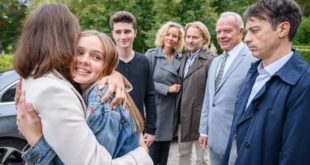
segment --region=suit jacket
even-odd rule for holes
[[[173,122],[175,111],[176,98],[177,94],[168,93],[168,89],[170,85],[176,84],[180,84],[181,80],[177,72],[180,65],[179,56],[178,52],[174,52],[173,59],[172,63],[169,63],[165,58],[163,51],[163,49],[158,47],[153,49],[148,50],[145,54],[150,62],[151,64],[151,68],[155,70],[153,71],[154,75],[155,95],[156,101],[157,119],[156,126],[155,141],[168,141],[172,140],[173,134]]]
[[[232,63],[223,77],[216,91],[215,86],[216,73],[221,61],[222,55],[215,58],[210,66],[206,89],[204,97],[202,112],[200,121],[200,125],[199,132],[208,136],[208,147],[213,150],[216,154],[220,155],[224,155],[227,144],[232,122],[235,108],[235,103],[237,98],[237,94],[249,68],[252,62],[258,60],[252,56],[247,46],[244,46],[239,53]]]
[[[112,160],[111,156],[107,150],[97,142],[96,138],[86,123],[86,108],[82,98],[79,93],[70,83],[57,72],[53,70],[53,72],[36,79],[30,78],[22,81],[23,88],[26,92],[26,101],[32,103],[32,104],[39,115],[42,123],[43,134],[46,140],[64,163],[69,165],[82,164],[136,164],[140,163],[147,164],[152,164],[152,161],[146,152],[141,147],[116,160]]]
[[[296,165],[309,164],[310,140],[310,121],[309,119],[310,113],[309,109],[310,105],[310,68],[308,63],[302,59],[298,52],[294,51],[293,55],[266,83],[257,93],[246,109],[246,105],[254,83],[258,74],[257,67],[260,61],[252,65],[241,87],[236,104],[236,109],[227,149],[224,157],[225,163],[228,161],[233,139],[236,139],[237,149],[237,153],[236,165],[242,165],[247,164],[256,165],[267,164]]]
[[[204,93],[205,92],[206,82],[208,75],[208,70],[211,63],[214,57],[214,53],[210,51],[206,50],[200,50],[199,55],[198,55],[189,69],[187,74],[183,79],[184,70],[187,59],[187,52],[182,56],[181,61],[181,65],[178,71],[179,76],[182,78],[181,90],[182,92],[178,95],[177,100],[177,104],[176,119],[180,121],[175,123],[175,132],[176,132],[178,124],[176,123],[180,123],[181,127],[181,141],[184,142],[198,140],[199,136],[199,124]]]

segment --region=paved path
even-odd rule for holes
[[[173,141],[170,146],[169,154],[169,158],[168,159],[167,165],[178,165],[178,148],[177,141]],[[193,149],[194,161],[196,158],[195,159],[196,155],[195,153],[197,152],[194,152],[194,147]]]
[[[168,160],[167,165],[178,165],[178,148],[177,141],[172,141],[174,142],[171,142],[169,153],[169,157]],[[196,160],[196,156],[195,152],[196,153],[194,149],[195,149],[193,146],[193,152],[194,160]],[[210,162],[207,163],[210,164]]]
[[[177,141],[173,141],[170,146],[169,155],[168,161],[167,165],[178,165],[178,150]]]

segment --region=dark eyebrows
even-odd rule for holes
[[[249,27],[248,28],[247,26],[246,31],[251,31],[260,29],[261,28],[257,25]]]

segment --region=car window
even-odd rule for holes
[[[15,94],[16,84],[14,84],[14,85],[6,90],[1,97],[0,101],[1,103],[6,102],[10,102],[14,101]]]

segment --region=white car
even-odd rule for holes
[[[1,73],[0,74],[0,165],[15,164],[25,164],[21,157],[21,150],[25,147],[27,143],[19,132],[16,125],[16,110],[14,100],[16,84],[18,80],[19,76],[15,71],[11,70]]]

